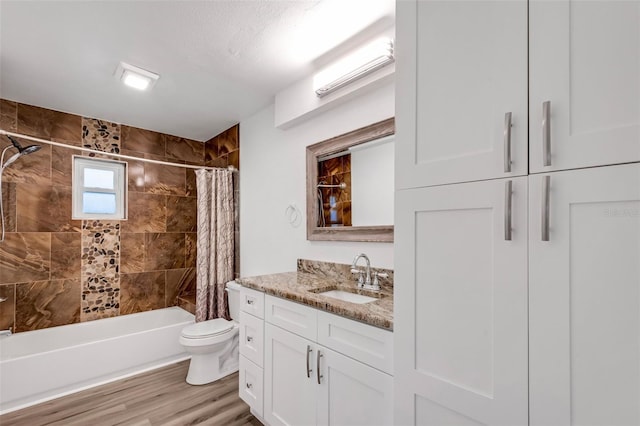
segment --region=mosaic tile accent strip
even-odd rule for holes
[[[83,221],[82,232],[82,249],[81,264],[82,288],[81,311],[81,321],[85,321],[116,316],[120,314],[120,224],[118,220],[110,222],[98,220]]]
[[[107,121],[83,117],[82,120],[82,143],[83,147],[105,152],[114,153],[119,153],[121,146],[121,128],[119,124],[113,123]],[[96,156],[92,153],[89,153],[88,156]]]

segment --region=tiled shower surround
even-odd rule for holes
[[[0,304],[0,330],[11,328],[15,333],[178,305],[192,309],[195,282],[196,242],[196,204],[195,175],[193,170],[128,160],[128,221],[71,220],[71,155],[97,155],[43,144],[39,151],[23,157],[4,170],[2,186],[7,239],[0,244],[0,297],[8,299]],[[204,143],[96,119],[54,111],[0,99],[0,129],[101,151],[172,162],[223,167],[230,165],[239,166],[238,125]],[[9,144],[6,138],[0,136],[0,150]],[[236,243],[239,231],[236,220]],[[23,139],[23,146],[32,143]],[[236,183],[236,210],[238,196]]]

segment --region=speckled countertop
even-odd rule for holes
[[[393,330],[393,271],[376,268],[372,268],[372,271],[386,272],[390,278],[381,281],[381,289],[380,293],[357,289],[357,283],[349,271],[350,265],[312,261],[299,259],[297,271],[235,279],[240,285],[272,295],[300,303],[335,314],[389,330]],[[344,301],[318,294],[318,293],[334,289],[374,297],[380,300],[362,304],[358,304]]]

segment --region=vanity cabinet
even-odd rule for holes
[[[240,290],[240,314],[239,325],[240,329],[239,344],[239,397],[251,407],[252,413],[261,419],[263,415],[263,401],[264,389],[263,385],[264,347],[264,293],[243,287]]]
[[[374,424],[389,425],[393,423],[393,378],[391,374],[393,363],[393,333],[277,297],[266,295],[264,299],[264,316],[263,399],[260,403],[264,422],[269,425],[370,425]],[[243,398],[253,410],[258,401]],[[240,393],[246,392],[246,383],[240,381]]]
[[[636,1],[540,0],[480,1],[425,1],[403,0],[397,2],[397,52],[396,157],[396,188],[401,189],[481,180],[545,172],[640,161],[640,3]]]

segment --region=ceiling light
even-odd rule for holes
[[[148,90],[154,85],[159,78],[159,75],[135,66],[122,62],[121,61],[116,70],[115,76],[121,80],[126,85],[134,88],[138,90]]]
[[[394,62],[394,52],[393,39],[389,38],[382,38],[356,51],[339,61],[323,70],[314,76],[314,89],[317,96],[321,98],[389,64]]]

